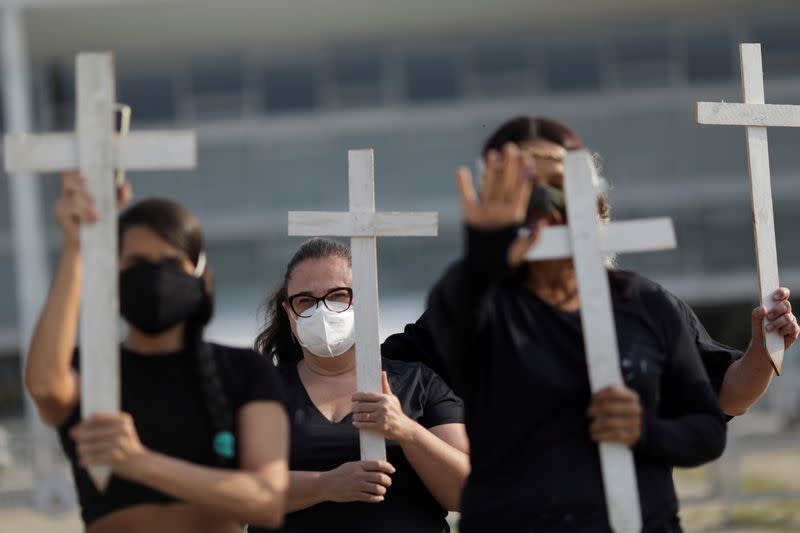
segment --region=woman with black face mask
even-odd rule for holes
[[[202,333],[212,314],[211,274],[205,258],[202,233],[197,219],[178,203],[152,198],[137,203],[120,215],[119,226],[120,308],[129,330],[121,351],[121,413],[100,413],[80,421],[79,360],[75,345],[82,282],[79,225],[96,221],[91,198],[80,175],[63,175],[61,196],[55,211],[66,240],[53,285],[32,339],[26,367],[26,386],[46,423],[58,428],[64,450],[71,460],[87,532],[91,533],[142,531],[181,533],[241,533],[245,522],[276,528],[282,523],[287,486],[288,425],[281,384],[270,361],[251,350],[204,343]],[[85,468],[110,464],[113,474],[104,492],[96,490]],[[122,197],[131,195],[126,185]]]

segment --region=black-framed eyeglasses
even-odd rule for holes
[[[347,311],[352,305],[353,294],[352,288],[346,287],[338,287],[329,290],[323,297],[316,297],[307,292],[303,292],[287,297],[287,300],[292,311],[296,316],[306,318],[311,316],[321,303],[328,309],[333,312],[339,313]]]

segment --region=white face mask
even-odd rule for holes
[[[354,310],[351,306],[347,311],[339,312],[332,311],[320,303],[310,317],[295,317],[297,338],[300,345],[315,355],[322,357],[336,357],[342,355],[354,345]],[[327,302],[333,309],[345,308],[347,304]]]

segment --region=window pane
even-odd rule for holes
[[[194,59],[191,63],[191,81],[192,91],[199,94],[210,93],[223,93],[242,92],[244,88],[244,69],[243,58],[237,54],[223,57]]]
[[[382,78],[382,57],[380,49],[375,49],[371,50],[343,51],[334,53],[332,64],[332,69],[333,81],[337,84],[356,84],[379,83]]]
[[[418,55],[409,57],[406,64],[407,74],[407,88],[409,101],[424,101],[447,100],[455,99],[458,93],[456,68],[452,58],[444,55],[436,56],[429,55],[425,56]]]
[[[530,60],[528,51],[531,43],[527,43],[520,39],[510,39],[498,36],[496,41],[477,44],[472,50],[471,57],[471,64],[473,69],[477,74],[491,76],[524,72],[530,68]]]
[[[315,103],[313,70],[310,65],[274,65],[267,67],[264,71],[264,104],[266,109],[270,111],[282,111],[308,109],[314,108]]]
[[[710,33],[689,35],[687,42],[688,57],[687,68],[688,79],[693,82],[711,82],[732,80],[737,74],[736,58],[737,48],[730,34],[724,30]]]
[[[591,90],[600,89],[600,75],[598,65],[598,48],[596,43],[590,42],[570,42],[551,47],[547,56],[547,86],[552,91]]]
[[[764,73],[766,77],[782,77],[800,74],[800,33],[798,29],[800,25],[800,16],[795,15],[792,20],[786,20],[777,22],[757,24],[753,29],[753,42],[758,42],[762,44],[762,53]]]
[[[148,121],[153,120],[174,120],[176,115],[175,96],[173,88],[173,79],[165,75],[150,75],[146,76],[120,78],[118,85],[118,93],[120,102],[130,105],[132,109],[132,120],[134,124],[140,120]]]

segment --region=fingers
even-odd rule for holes
[[[361,461],[360,463],[362,467],[365,471],[372,472],[382,472],[390,475],[395,473],[395,469],[389,462],[382,460],[375,461]]]
[[[383,399],[383,396],[372,393],[357,393],[351,398],[353,402],[352,413],[369,412],[376,410]]]
[[[792,308],[789,300],[781,300],[772,307],[767,314],[767,318],[771,320],[778,318],[783,315],[790,313]]]
[[[519,183],[522,170],[522,157],[518,148],[514,143],[506,143],[503,149],[503,160],[502,171],[500,175],[500,182],[499,187],[502,199],[506,200],[511,199],[515,199],[515,194]]]
[[[764,336],[762,328],[763,321],[767,315],[767,310],[765,306],[761,306],[755,309],[754,309],[751,315],[751,335],[753,343],[758,346],[762,345],[764,341]]]
[[[640,427],[640,423],[638,418],[630,417],[600,417],[594,419],[590,425],[590,430],[592,433],[615,432],[638,432]]]
[[[381,375],[382,385],[382,390],[384,394],[392,395],[391,387],[388,381],[388,377],[386,372],[382,371]]]
[[[497,150],[491,150],[487,153],[486,160],[486,169],[481,181],[480,197],[482,201],[487,201],[494,202],[503,197],[503,160],[500,154]]]
[[[384,501],[385,497],[381,495],[377,495],[365,492],[360,492],[356,501],[364,502],[369,503],[379,503]]]
[[[392,481],[390,476],[384,473],[376,472],[367,472],[365,475],[365,480],[368,482],[381,485],[387,488],[392,485]]]
[[[466,218],[470,221],[470,216],[477,202],[477,194],[474,187],[472,176],[468,168],[463,166],[458,169],[457,176],[457,183],[462,206],[462,210]]]
[[[770,332],[775,331],[780,331],[784,328],[792,325],[796,323],[796,318],[792,313],[787,315],[783,315],[778,318],[767,323],[766,330]]]
[[[789,289],[784,287],[775,290],[772,296],[775,301],[789,300],[791,293]]]
[[[641,406],[635,403],[631,402],[616,401],[612,402],[606,401],[607,402],[592,403],[587,411],[587,416],[591,418],[602,417],[637,417],[642,414],[642,410]]]
[[[382,393],[362,392],[356,392],[351,396],[351,400],[355,403],[370,403],[379,402],[384,399],[384,395]]]
[[[117,188],[117,209],[121,208],[128,203],[133,199],[133,192],[132,187],[129,181],[125,181],[121,186]]]
[[[387,487],[380,484],[364,481],[360,483],[359,488],[361,492],[368,494],[380,496],[384,496],[387,491]]]

